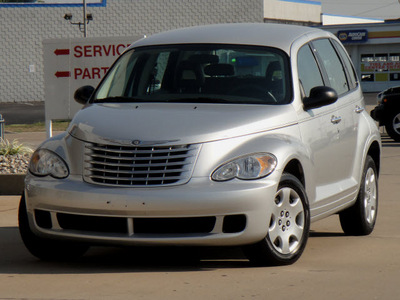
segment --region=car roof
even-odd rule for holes
[[[319,29],[310,27],[280,24],[262,23],[233,23],[229,24],[222,24],[199,26],[177,29],[156,34],[142,39],[132,44],[131,47],[151,46],[156,45],[181,44],[230,44],[251,45],[275,47],[283,50],[289,54],[292,43],[303,36],[310,34],[315,35],[328,36],[328,33]]]

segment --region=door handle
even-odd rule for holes
[[[336,124],[340,123],[342,119],[340,116],[336,116],[332,115],[331,119],[331,123]]]
[[[364,111],[364,107],[361,107],[357,105],[355,109],[355,110],[356,113],[360,113]]]

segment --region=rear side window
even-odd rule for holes
[[[358,83],[357,77],[353,66],[346,52],[343,48],[337,41],[333,40],[333,42],[344,63],[347,72],[348,78],[348,82],[350,89],[353,89],[357,87]]]
[[[301,86],[302,86],[305,96],[309,98],[310,90],[314,87],[319,86],[323,86],[324,84],[321,73],[316,61],[312,52],[308,44],[302,47],[299,51],[297,60],[298,68],[298,74]]]
[[[324,67],[325,71],[329,81],[328,85],[334,89],[335,89],[339,96],[349,91],[349,87],[347,81],[347,79],[344,67],[333,46],[328,39],[320,39],[312,42],[312,44],[315,49],[320,60]]]

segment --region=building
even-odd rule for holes
[[[361,83],[364,92],[379,92],[393,86],[400,85],[400,22],[393,21],[393,22],[366,24],[358,24],[336,25],[323,26],[323,29],[327,30],[335,34],[342,41],[351,57]]]

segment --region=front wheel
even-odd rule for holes
[[[375,163],[371,157],[367,155],[362,177],[362,180],[358,196],[355,204],[351,207],[339,213],[341,226],[345,234],[358,236],[363,235],[369,235],[373,230],[376,222],[378,206],[378,178]]]
[[[25,197],[22,195],[20,202],[18,214],[20,235],[26,247],[31,254],[42,260],[58,260],[62,261],[75,259],[81,257],[89,248],[89,246],[82,244],[48,239],[40,237],[33,233],[30,227],[27,214]]]
[[[287,265],[292,264],[298,260],[302,253],[306,245],[308,239],[310,224],[310,217],[308,199],[304,188],[301,182],[294,176],[290,174],[283,174],[274,199],[268,199],[265,201],[273,201],[271,214],[268,231],[265,238],[256,244],[244,247],[244,252],[250,261],[258,265]]]

